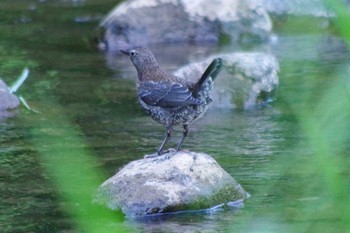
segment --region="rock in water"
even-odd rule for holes
[[[267,12],[260,7],[251,7],[243,0],[193,0],[189,1],[185,0],[134,0],[132,1],[125,1],[120,4],[106,16],[100,25],[105,32],[103,39],[104,44],[101,44],[100,47],[110,51],[117,51],[131,46],[138,45],[179,42],[201,43],[206,42],[218,43],[222,37],[235,41],[246,38],[256,38],[260,40],[266,40],[270,37],[272,29],[272,24]]]
[[[297,16],[301,16],[324,17],[322,18],[334,17],[334,13],[331,8],[332,7],[327,7],[327,3],[322,0],[310,0],[306,1],[294,0],[262,0],[258,1],[254,0],[248,0],[246,3],[252,7],[260,6],[261,7],[270,13],[272,13],[275,15],[283,15],[285,18],[289,15]],[[345,3],[347,1],[342,1]]]
[[[171,153],[151,158],[147,158],[131,162],[124,167],[112,177],[103,183],[99,188],[96,200],[114,210],[121,209],[128,216],[133,217],[150,215],[154,214],[190,210],[195,210],[206,209],[217,205],[245,199],[250,195],[210,156],[202,153],[178,151],[172,154]]]
[[[0,79],[0,111],[10,109],[17,107],[20,103],[20,102],[17,96],[16,96],[9,91],[9,89],[5,83]]]
[[[247,109],[270,101],[273,97],[274,92],[278,85],[279,81],[278,75],[279,71],[279,67],[278,60],[271,54],[253,52],[235,52],[237,53],[221,54],[210,57],[203,61],[189,64],[181,68],[174,72],[174,75],[184,78],[193,82],[192,77],[200,77],[202,71],[206,68],[213,58],[220,57],[223,59],[223,68],[220,74],[220,81],[215,83],[215,88],[213,89],[212,96],[213,101],[212,106],[224,108],[240,108]]]

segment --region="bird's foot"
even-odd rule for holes
[[[162,155],[164,155],[166,159],[170,159],[172,156],[176,154],[177,150],[173,148],[169,148],[167,151],[166,149]]]
[[[159,154],[158,153],[154,153],[152,154],[148,154],[144,155],[144,159],[149,158],[154,158],[159,156]]]
[[[159,153],[159,152],[152,154],[147,154],[143,157],[146,158],[153,158],[161,156],[166,156],[164,157],[168,159],[178,151],[173,148],[169,148],[169,149],[163,151]]]
[[[173,154],[177,152],[177,150],[173,148],[170,148],[168,149],[164,151],[163,151],[161,155],[169,154]]]

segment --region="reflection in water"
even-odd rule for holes
[[[187,233],[194,232],[227,232],[230,230],[230,226],[234,221],[234,215],[238,212],[240,207],[244,207],[242,203],[235,207],[228,207],[225,209],[220,209],[204,211],[200,211],[189,213],[182,213],[162,215],[152,217],[148,217],[136,219],[128,219],[123,223],[127,226],[138,231],[147,232],[167,232],[172,233],[183,232]]]

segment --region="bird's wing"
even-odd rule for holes
[[[201,103],[200,100],[196,99],[192,96],[192,92],[186,87],[179,83],[161,82],[142,82],[140,85],[138,90],[139,96],[146,104],[154,106],[167,107],[173,107],[191,105],[197,105]]]

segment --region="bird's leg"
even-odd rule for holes
[[[183,127],[183,135],[176,149],[178,151],[180,150],[183,143],[188,134],[189,131],[188,124],[184,124]]]
[[[171,125],[167,127],[167,133],[165,138],[159,148],[157,152],[158,155],[161,155],[163,151],[163,149],[166,143],[167,143],[171,136],[172,132],[172,127]]]

